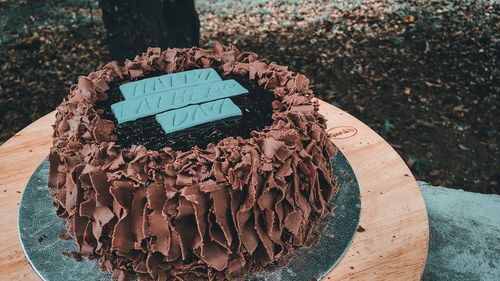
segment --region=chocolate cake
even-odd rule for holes
[[[126,60],[123,65],[113,61],[87,76],[80,77],[66,98],[57,109],[53,145],[49,157],[50,165],[49,184],[58,215],[66,220],[68,231],[76,240],[80,254],[91,259],[98,259],[101,269],[109,271],[118,280],[219,280],[234,279],[259,270],[271,263],[285,264],[295,248],[313,245],[318,240],[320,222],[329,212],[329,199],[338,191],[330,160],[336,152],[326,133],[325,119],[318,111],[308,79],[303,75],[291,72],[288,68],[258,57],[255,53],[238,51],[235,47],[215,44],[213,48],[167,49],[151,48],[133,60]],[[223,80],[233,79],[249,93],[229,98],[242,111],[241,115],[207,123],[170,133],[164,131],[153,115],[120,124],[111,107],[125,98],[119,93],[122,85],[147,78],[205,68],[214,69]]]

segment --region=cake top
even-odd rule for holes
[[[237,83],[238,87],[229,91],[222,91],[214,98],[229,97],[234,104],[239,109],[240,114],[233,115],[228,118],[221,118],[186,129],[179,130],[166,134],[155,114],[120,123],[113,112],[113,107],[125,102],[132,103],[126,110],[137,110],[141,104],[134,101],[145,102],[150,102],[157,106],[159,97],[171,100],[161,101],[165,104],[158,109],[149,110],[150,114],[160,113],[164,110],[170,111],[183,105],[204,103],[198,98],[185,102],[177,102],[178,105],[172,105],[174,96],[178,100],[182,101],[183,94],[191,92],[185,92],[183,87],[170,91],[155,93],[150,92],[146,95],[138,95],[142,98],[132,97],[129,90],[135,87],[133,83],[139,82],[143,84],[138,87],[139,91],[145,89],[143,81],[151,83],[149,79],[156,79],[163,76],[158,70],[132,82],[113,83],[108,91],[108,98],[104,101],[98,102],[97,107],[105,111],[101,116],[115,123],[114,133],[117,137],[117,143],[125,147],[130,147],[134,145],[143,145],[149,149],[158,150],[169,147],[175,150],[185,151],[195,146],[204,149],[211,143],[215,144],[228,137],[237,137],[250,138],[252,131],[259,131],[272,124],[272,116],[273,112],[272,103],[277,99],[272,91],[266,90],[255,81],[251,81],[246,77],[231,75],[219,78],[224,82]],[[211,70],[218,76],[217,72],[211,68],[204,68],[183,72],[179,72],[174,74],[188,73],[192,71],[205,70]],[[200,85],[189,88],[195,91],[199,89]],[[204,100],[212,100],[214,95]],[[119,91],[126,86],[125,92]],[[129,99],[124,98],[128,95]]]
[[[60,110],[68,111],[67,107],[84,104],[88,109],[81,118],[72,118],[71,123],[96,124],[95,128],[84,133],[73,131],[72,138],[88,140],[93,139],[96,143],[113,142],[125,149],[140,145],[152,150],[159,151],[166,149],[186,151],[194,147],[205,148],[210,144],[215,145],[228,137],[250,139],[253,134],[277,134],[280,127],[284,127],[284,122],[293,122],[285,116],[290,112],[317,112],[317,104],[312,101],[312,91],[309,85],[309,81],[305,76],[291,72],[286,66],[282,66],[263,60],[259,60],[256,54],[249,52],[241,52],[232,46],[226,47],[216,43],[212,50],[195,48],[187,49],[169,49],[163,52],[158,48],[151,48],[141,56],[137,56],[133,61],[127,59],[122,67],[116,62],[109,63],[100,70],[79,78],[78,84],[73,86],[67,100],[60,105]],[[234,81],[249,91],[248,95],[235,96],[230,98],[241,111],[242,115],[213,122],[186,130],[182,130],[166,135],[159,122],[151,115],[137,117],[132,120],[122,122],[115,117],[112,111],[112,106],[127,101],[123,96],[135,99],[134,86],[137,92],[137,85],[148,78],[160,79],[165,73],[175,73],[179,74],[203,69],[214,69],[209,72],[209,80],[217,79],[218,75],[225,80]],[[60,132],[62,138],[69,132],[56,129],[56,134]],[[142,94],[149,91],[143,82]],[[120,94],[120,88],[124,89],[124,94]],[[60,125],[66,125],[65,121]]]

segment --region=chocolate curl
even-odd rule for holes
[[[195,211],[192,204],[185,198],[181,196],[179,199],[179,212],[176,218],[176,229],[179,233],[182,258],[183,260],[187,260],[189,258],[193,255],[192,249],[194,248],[195,240],[202,239],[196,236],[200,235],[196,232],[196,224]]]
[[[95,79],[97,80],[92,81],[97,92],[101,94],[105,94],[106,92],[109,88],[109,86],[105,79],[101,78]]]
[[[228,257],[229,253],[227,249],[221,246],[220,244],[211,241],[206,243],[203,247],[203,259],[207,264],[208,266],[220,271],[224,270],[227,266],[228,262]]]
[[[83,199],[83,196],[81,188],[79,188],[80,182],[79,184],[78,178],[83,168],[82,164],[73,168],[70,172],[69,176],[66,177],[65,187],[66,193],[64,207],[71,217],[71,215],[78,211],[77,208]]]
[[[270,261],[274,260],[274,244],[271,240],[266,232],[265,228],[262,224],[263,219],[260,212],[257,208],[254,208],[255,228],[256,231],[260,240],[260,241],[264,247],[267,255],[268,260]]]
[[[93,234],[97,242],[97,246],[96,250],[100,250],[102,246],[102,242],[101,241],[103,232],[103,228],[111,222],[111,220],[115,218],[114,214],[113,213],[108,207],[100,205],[100,207],[98,202],[98,206],[93,210],[93,218],[94,218],[92,231],[93,229]]]
[[[89,218],[93,218],[93,212],[96,207],[95,197],[91,196],[89,198],[80,204],[80,206],[79,210],[80,216],[84,216]]]
[[[144,211],[147,201],[147,190],[144,188],[138,188],[135,193],[132,201],[130,217],[130,229],[133,234],[134,238],[134,249],[141,250],[142,246],[141,247],[142,242],[145,238],[143,231]]]
[[[124,79],[123,72],[119,65],[117,61],[112,61],[107,64],[103,66],[103,69],[111,70],[112,71],[114,75],[111,76],[111,79],[115,79],[118,78],[122,80]]]
[[[228,191],[223,189],[210,193],[210,197],[213,203],[213,209],[212,211],[216,218],[216,221],[222,230],[222,231],[226,240],[224,244],[228,249],[231,245],[233,240],[234,234],[234,223],[230,211],[230,199]]]
[[[243,212],[239,211],[236,216],[236,220],[237,222],[239,239],[242,243],[248,253],[252,255],[257,248],[259,239],[257,233],[255,229],[255,222],[253,216],[253,212],[249,210]]]
[[[196,186],[192,186],[191,190],[185,190],[180,193],[183,194],[191,194],[187,196],[186,195],[186,199],[191,202],[193,207],[195,210],[195,217],[198,234],[194,243],[193,249],[197,256],[203,258],[204,255],[203,248],[204,245],[207,240],[207,231],[208,227],[207,222],[207,216],[209,209],[209,204],[207,195],[200,192]]]
[[[108,120],[105,120],[97,116],[94,120],[92,125],[94,128],[91,133],[96,142],[109,142],[113,140],[112,132],[115,126],[113,122]]]
[[[170,249],[166,258],[166,261],[174,261],[181,257],[182,252],[181,245],[181,241],[179,233],[170,223],[169,227],[171,235],[171,242]]]
[[[86,91],[96,94],[94,84],[90,78],[84,76],[80,76],[79,78],[78,76],[78,83],[77,85],[79,90]]]
[[[86,250],[87,254],[90,254],[89,251],[84,242],[84,237],[86,228],[89,221],[88,218],[80,216],[79,212],[76,212],[68,219],[72,222],[71,225],[73,229],[69,228],[69,232],[75,236],[78,245],[81,253],[84,250]]]
[[[147,216],[148,220],[148,226],[147,233],[153,237],[153,239],[150,245],[150,250],[154,252],[159,252],[166,256],[170,255],[169,254],[171,243],[171,236],[169,222],[162,216],[163,205],[167,198],[164,187],[157,183],[152,183],[147,188],[147,206],[152,212]]]
[[[57,149],[52,148],[50,152],[48,157],[49,163],[49,170],[48,185],[52,190],[56,190],[58,187],[58,179],[59,175],[58,170],[60,163],[60,157]]]
[[[91,184],[95,192],[96,201],[101,205],[109,207],[112,207],[112,202],[113,198],[109,190],[110,184],[107,178],[107,173],[103,171],[96,167],[94,167],[89,171],[88,175],[90,179]]]
[[[111,244],[112,250],[117,250],[123,254],[130,252],[134,247],[134,242],[135,240],[134,235],[130,228],[131,217],[129,216],[131,201],[134,197],[134,192],[135,188],[131,181],[115,181],[111,187],[110,192],[114,198],[113,203],[113,213],[119,219],[115,227]]]

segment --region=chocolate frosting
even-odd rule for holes
[[[123,66],[114,61],[107,64],[101,69],[79,78],[77,84],[72,86],[68,96],[57,109],[53,145],[49,157],[50,165],[49,184],[57,209],[57,214],[66,219],[69,232],[76,239],[80,253],[90,258],[98,258],[102,270],[112,272],[114,279],[127,280],[137,276],[139,280],[225,280],[253,272],[272,262],[285,262],[294,247],[311,246],[317,239],[319,221],[328,214],[327,202],[338,189],[329,159],[337,152],[325,132],[325,118],[318,113],[318,103],[314,101],[309,81],[304,75],[293,73],[287,67],[259,58],[255,53],[239,51],[236,47],[217,44],[211,49],[169,49],[149,48],[146,53],[124,62]],[[204,67],[216,68],[223,76],[234,75],[244,76],[274,93],[277,99],[273,104],[273,123],[260,132],[252,131],[252,138],[229,137],[204,149],[194,147],[187,151],[174,151],[168,147],[159,151],[149,150],[142,146],[134,146],[125,149],[116,144],[117,138],[113,133],[115,122],[101,118],[102,110],[95,107],[96,102],[107,99],[107,91],[111,82],[139,79],[144,75],[154,71],[169,73]]]

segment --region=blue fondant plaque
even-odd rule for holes
[[[235,80],[226,80],[222,81],[215,81],[195,86],[173,89],[129,99],[113,104],[111,108],[119,123],[135,120],[139,118],[152,115],[166,111],[183,107],[188,105],[201,103],[248,93],[249,92]]]
[[[125,99],[143,96],[148,94],[155,93],[167,90],[192,86],[214,81],[222,81],[222,79],[214,69],[210,68],[205,68],[201,69],[198,69],[148,78],[137,81],[124,84],[119,87],[122,94]]]
[[[241,111],[229,98],[226,98],[197,105],[193,105],[169,111],[156,115],[156,119],[166,133],[170,133],[174,132],[198,125],[231,117],[243,115]]]

